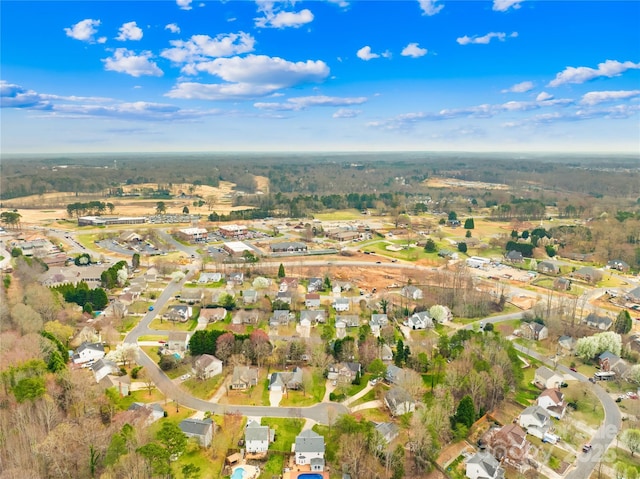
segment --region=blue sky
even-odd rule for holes
[[[465,2],[444,0],[283,2],[251,1],[4,1],[1,5],[1,153],[240,151],[513,151],[640,152],[640,2],[494,0]]]

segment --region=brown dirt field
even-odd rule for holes
[[[426,186],[434,188],[472,188],[496,190],[507,190],[511,188],[503,184],[489,183],[474,181],[468,181],[451,178],[439,178],[433,177],[428,179],[424,182]]]
[[[12,209],[17,208],[22,217],[23,225],[40,224],[50,224],[57,219],[68,219],[65,205],[75,202],[84,202],[95,200],[110,202],[115,205],[114,216],[137,216],[153,214],[158,200],[154,199],[138,199],[130,197],[122,198],[107,198],[97,195],[76,195],[72,193],[62,193],[58,192],[13,199],[4,203],[5,209]],[[247,208],[233,207],[228,199],[221,198],[233,190],[234,184],[227,182],[221,182],[220,186],[216,188],[204,185],[195,187],[193,194],[201,196],[205,199],[210,196],[217,197],[212,211],[225,214],[235,210]],[[193,214],[209,215],[210,211],[206,205],[200,208],[193,207],[193,198],[177,198],[164,201],[167,208],[167,213],[181,213],[184,206],[188,207]],[[172,194],[177,195],[182,193],[189,194],[189,184],[176,184],[172,186]],[[156,188],[157,184],[145,184],[143,185],[135,185],[135,188]],[[264,178],[259,184],[268,185],[268,179]],[[130,191],[131,187],[124,187],[126,192]],[[64,228],[65,224],[58,224],[59,227]]]
[[[458,457],[465,451],[473,452],[474,448],[470,444],[465,441],[461,441],[450,445],[440,452],[440,456],[436,459],[437,464],[444,468],[450,463]]]

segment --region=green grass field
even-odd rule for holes
[[[262,418],[262,425],[267,425],[271,428],[275,429],[276,439],[274,443],[269,446],[269,448],[276,451],[289,452],[291,451],[291,446],[295,441],[295,439],[302,429],[304,423],[304,419],[296,418]]]

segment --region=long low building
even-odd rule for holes
[[[123,224],[143,224],[147,222],[147,217],[115,217],[93,216],[83,216],[78,218],[78,226],[103,226]]]
[[[242,255],[243,252],[248,251],[253,252],[253,248],[246,244],[240,241],[232,241],[223,243],[223,249],[232,255]]]
[[[193,242],[206,242],[208,238],[208,232],[206,229],[197,227],[191,227],[178,230],[177,235],[182,239],[186,241]]]
[[[270,245],[271,251],[275,253],[296,252],[307,252],[307,245],[302,242],[280,242],[278,243],[274,243]]]

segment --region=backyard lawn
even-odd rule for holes
[[[295,441],[296,436],[301,432],[304,423],[304,419],[296,418],[262,418],[262,425],[267,425],[271,428],[275,429],[276,439],[274,443],[268,447],[274,451],[291,452],[291,446]]]

